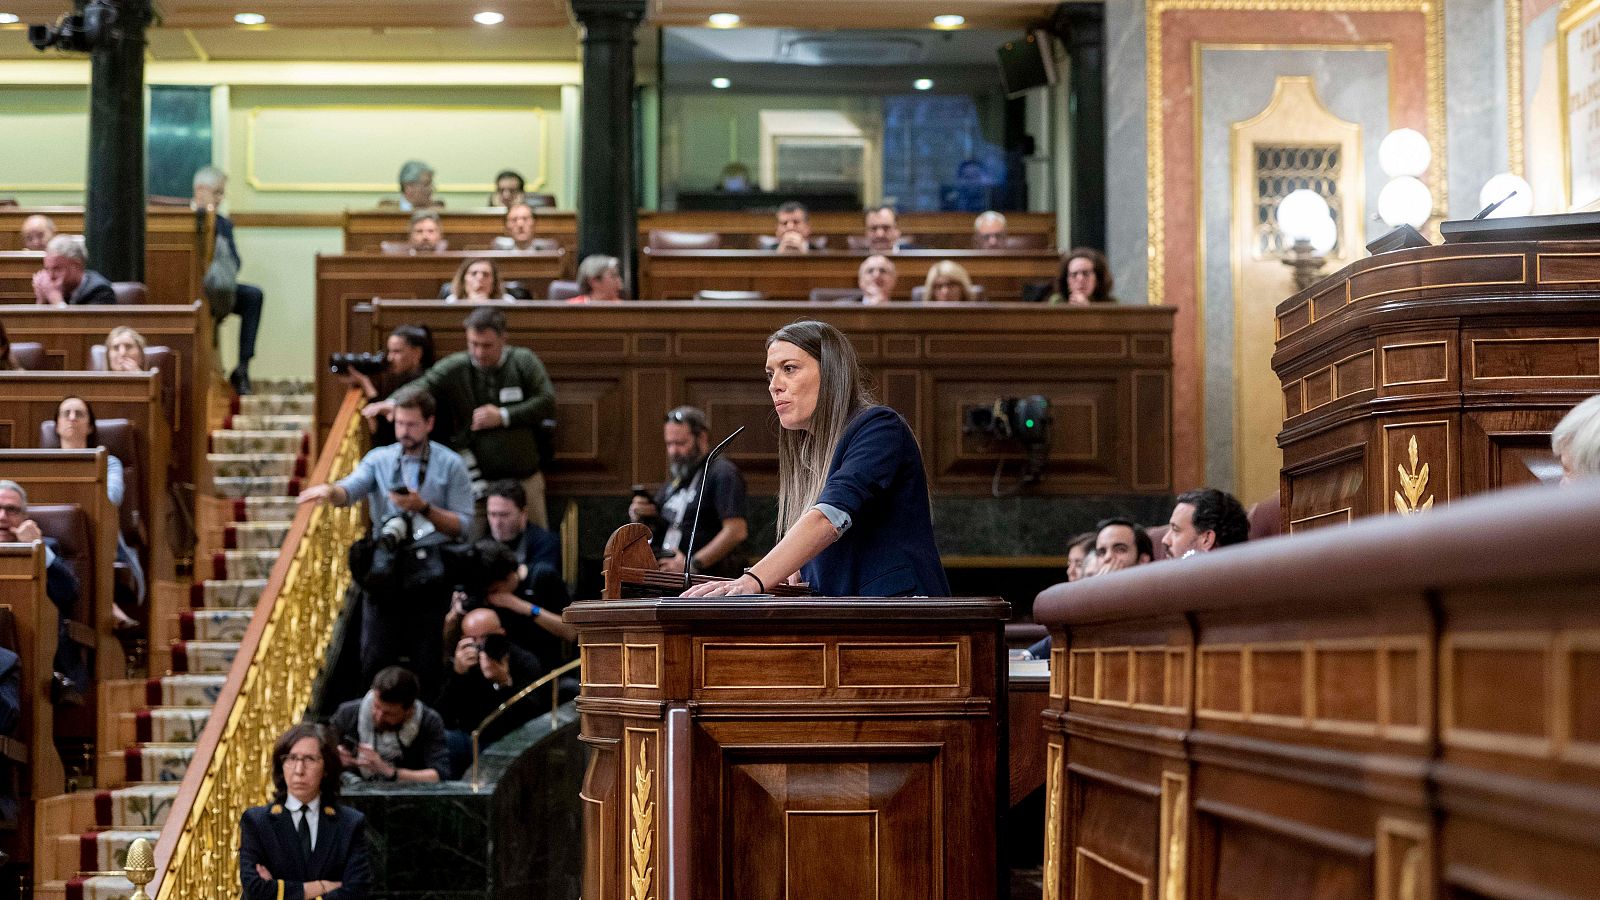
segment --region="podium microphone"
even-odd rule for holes
[[[713,448],[707,455],[700,478],[700,489],[697,497],[691,529],[688,550],[685,556],[685,565],[683,590],[687,591],[691,586],[691,578],[694,560],[695,538],[700,514],[704,501],[710,464],[718,454],[747,427],[741,425]]]

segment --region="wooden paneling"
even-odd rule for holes
[[[857,272],[867,252],[832,251],[803,254],[784,254],[755,250],[646,250],[641,252],[640,275],[640,296],[647,299],[690,300],[701,290],[736,290],[761,291],[773,300],[808,300],[813,287],[855,288]],[[966,249],[901,251],[893,256],[898,276],[894,299],[909,300],[912,288],[923,283],[930,267],[946,258],[962,264],[975,284],[984,286],[989,301],[1020,301],[1026,285],[1053,281],[1060,263],[1054,250],[981,251]]]
[[[933,490],[940,493],[988,494],[997,464],[1016,472],[1023,451],[1015,444],[992,444],[962,432],[963,412],[969,406],[990,406],[997,397],[1043,394],[1052,401],[1052,445],[1045,461],[1045,479],[1033,489],[1046,494],[1165,493],[1171,490],[1170,362],[1158,353],[1169,348],[1170,309],[1150,307],[1069,310],[1033,305],[964,305],[894,308],[832,307],[776,303],[633,303],[602,307],[544,303],[506,305],[511,343],[532,348],[545,364],[556,386],[559,427],[555,439],[557,466],[549,475],[552,495],[612,494],[630,484],[657,481],[661,471],[661,416],[672,406],[688,402],[706,409],[718,434],[750,426],[726,454],[740,465],[753,492],[775,491],[777,427],[760,373],[761,348],[767,335],[789,322],[814,315],[848,333],[884,398],[904,414],[918,436]],[[399,323],[420,322],[433,329],[440,355],[464,349],[463,308],[449,303],[379,300],[370,304],[367,335],[357,348],[372,348]],[[338,396],[339,382],[324,377],[323,396]]]
[[[1065,797],[1047,805],[1046,897],[1133,896],[1147,887],[1160,898],[1371,898],[1591,896],[1600,850],[1600,559],[1588,550],[1600,521],[1600,485],[1536,486],[1474,499],[1406,522],[1368,518],[1338,532],[1254,543],[1214,555],[1191,569],[1163,564],[1049,589],[1036,600],[1034,618],[1051,626],[1057,667],[1066,662],[1067,697],[1052,696],[1042,719],[1048,742],[1046,784],[1066,783]],[[1169,690],[1173,671],[1195,673],[1193,698]]]
[[[63,766],[54,744],[54,716],[49,691],[58,631],[56,607],[46,594],[46,563],[43,543],[29,544],[0,544],[0,607],[10,612],[16,627],[17,645],[11,649],[18,654],[21,679],[19,724],[14,736],[28,748],[27,776],[22,782],[27,793],[19,802],[15,848],[25,858],[31,857],[33,802],[61,794],[66,786]]]
[[[1362,259],[1277,306],[1279,338],[1273,364],[1282,384],[1285,419],[1278,441],[1284,455],[1282,503],[1293,531],[1372,514],[1394,513],[1527,481],[1551,474],[1548,431],[1576,402],[1600,390],[1600,283],[1589,277],[1598,242],[1525,242],[1427,247]],[[1370,443],[1363,459],[1365,490],[1357,490],[1357,474],[1339,448]]]
[[[467,253],[453,252],[407,256],[367,252],[316,256],[316,372],[325,377],[329,353],[350,349],[368,349],[364,335],[353,336],[349,328],[354,307],[378,297],[430,299],[438,298],[441,285],[450,282],[465,259],[479,256],[494,259],[503,280],[520,280],[537,297],[545,297],[550,281],[562,277],[564,253],[522,254],[484,251]],[[318,400],[322,426],[330,424],[346,389],[343,381],[319,376]],[[453,326],[458,329],[471,307],[456,307]]]
[[[149,302],[157,304],[175,304],[192,302],[202,296],[201,286],[206,265],[211,255],[211,226],[205,217],[185,208],[156,207],[148,210],[146,224],[146,256],[144,282],[149,290]],[[42,266],[42,253],[22,251],[20,230],[22,222],[30,215],[37,213],[51,216],[61,234],[83,234],[83,211],[76,207],[42,208],[0,207],[0,303],[33,303],[32,277]]]
[[[941,598],[936,601],[831,598],[770,601],[625,600],[576,603],[565,617],[578,626],[585,662],[580,699],[584,740],[595,748],[585,786],[588,861],[583,895],[601,900],[661,896],[766,898],[993,897],[998,886],[996,823],[1006,797],[998,753],[1004,685],[1001,621],[1010,611],[1001,601]],[[631,657],[636,648],[650,647],[662,666],[652,684],[616,684],[604,661],[620,643]]]

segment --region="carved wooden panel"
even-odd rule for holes
[[[1366,512],[1366,480],[1367,472],[1365,447],[1360,447],[1317,463],[1285,470],[1283,495],[1288,532],[1293,533],[1334,525],[1341,525]]]
[[[1203,818],[1202,828],[1211,838],[1201,844],[1212,852],[1199,864],[1205,874],[1199,895],[1254,900],[1280,900],[1287,897],[1315,897],[1321,900],[1370,900],[1373,896],[1370,843],[1347,850],[1368,849],[1368,856],[1345,851],[1345,842],[1336,840],[1321,844],[1306,839],[1309,829],[1292,827],[1293,823],[1279,820],[1279,828],[1262,827],[1262,820],[1242,821],[1209,814]]]
[[[1152,898],[1159,868],[1157,842],[1147,838],[1158,833],[1160,815],[1159,788],[1153,785],[1131,785],[1116,779],[1095,777],[1100,773],[1080,770],[1068,774],[1075,825],[1070,853],[1070,889],[1061,896],[1087,900],[1110,897]]]

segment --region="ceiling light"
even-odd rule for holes
[[[241,25],[254,26],[265,24],[266,20],[264,14],[247,12],[237,14],[233,17],[235,22]]]
[[[14,24],[19,22],[20,18],[17,14],[11,13],[0,13],[0,24]]]
[[[493,11],[485,11],[477,13],[473,16],[473,20],[480,25],[489,25],[489,26],[501,24],[505,18],[504,14]]]
[[[711,80],[712,87],[720,90],[731,88],[731,80],[725,77],[716,77]]]
[[[919,91],[928,91],[934,86],[934,82],[930,79],[926,78],[918,78],[913,83],[913,87]]]
[[[741,21],[741,17],[735,13],[721,12],[712,14],[708,17],[708,21],[711,27],[724,29],[738,26]]]
[[[938,15],[934,17],[933,22],[936,27],[946,29],[950,29],[957,28],[965,24],[965,20],[964,16],[953,14]]]

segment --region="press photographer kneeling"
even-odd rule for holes
[[[473,513],[473,495],[467,470],[457,453],[429,439],[435,420],[435,399],[425,390],[411,389],[395,397],[394,423],[396,443],[369,451],[350,476],[338,482],[311,486],[299,494],[299,503],[330,502],[343,507],[368,499],[372,530],[371,538],[352,547],[353,590],[361,593],[360,661],[364,683],[386,666],[401,665],[417,673],[427,696],[439,685],[442,651],[439,628],[422,625],[441,621],[449,605],[452,583],[440,549],[469,530]]]

